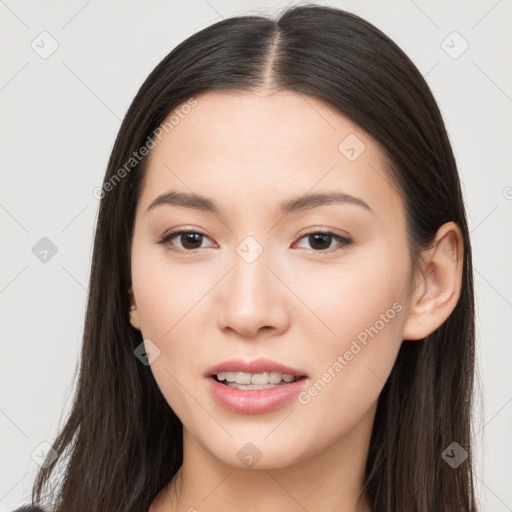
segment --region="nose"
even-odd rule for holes
[[[232,267],[228,275],[224,278],[218,303],[219,311],[220,327],[224,330],[230,330],[245,338],[256,338],[263,335],[259,333],[268,331],[268,335],[275,336],[288,328],[289,322],[289,309],[286,305],[292,294],[282,282],[286,281],[276,263],[269,258],[270,251],[266,249],[253,260],[247,257],[243,252],[239,251],[231,258]]]

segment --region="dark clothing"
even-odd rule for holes
[[[14,512],[45,512],[44,509],[41,508],[37,506],[26,505],[13,511]]]

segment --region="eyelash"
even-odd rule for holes
[[[181,230],[174,231],[165,235],[155,243],[165,246],[170,250],[183,253],[196,253],[201,250],[200,248],[188,250],[186,249],[178,249],[170,246],[169,242],[178,236],[186,233],[188,234],[192,233],[200,235],[204,237],[209,238],[207,235],[199,231],[193,230]],[[312,231],[304,234],[299,240],[301,240],[311,235],[320,234],[329,236],[341,244],[336,248],[324,250],[318,250],[310,249],[315,254],[329,254],[353,243],[353,242],[350,238],[344,237],[328,231],[318,230],[320,231]]]

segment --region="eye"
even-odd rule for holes
[[[157,241],[158,244],[167,246],[169,249],[184,252],[193,252],[200,249],[204,238],[210,238],[203,233],[193,230],[185,230],[181,229],[167,234]],[[352,243],[351,239],[326,231],[313,231],[302,236],[300,240],[307,238],[308,242],[313,246],[313,252],[320,253],[331,253],[341,247],[346,246]],[[181,247],[173,247],[174,241],[176,237],[181,244]],[[337,241],[339,246],[329,250],[333,241]]]
[[[168,247],[169,249],[184,252],[192,252],[201,248],[202,242],[204,237],[208,238],[206,235],[200,232],[192,230],[179,230],[167,234],[157,241],[157,243]],[[183,246],[176,248],[172,247],[172,242],[176,237]]]
[[[342,247],[352,244],[352,240],[350,239],[334,233],[326,231],[313,231],[302,236],[300,240],[307,238],[308,242],[312,245],[314,252],[321,253],[328,252],[326,253],[331,253]],[[339,245],[333,249],[327,251],[331,246],[332,241],[337,241]]]

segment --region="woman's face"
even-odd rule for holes
[[[210,92],[196,97],[197,105],[181,110],[152,150],[137,208],[132,250],[132,281],[141,332],[152,361],[150,367],[167,402],[181,420],[189,440],[226,464],[243,467],[258,459],[258,468],[285,467],[328,449],[340,449],[340,455],[368,442],[377,400],[400,349],[410,290],[410,265],[403,206],[384,169],[382,155],[376,144],[352,122],[316,99],[284,91],[273,95],[236,92]],[[295,374],[296,381],[265,390],[240,390],[216,381],[211,375],[225,369],[235,382],[267,382],[268,375],[247,375],[274,371],[273,378],[282,382],[282,374]],[[160,196],[172,192],[181,196],[179,203],[170,199],[149,207]],[[168,238],[165,243],[156,243],[167,234],[181,230],[189,233]],[[208,198],[208,202],[185,198],[191,195]],[[259,366],[250,364],[260,358],[268,361]],[[337,198],[329,201],[325,193]]]

